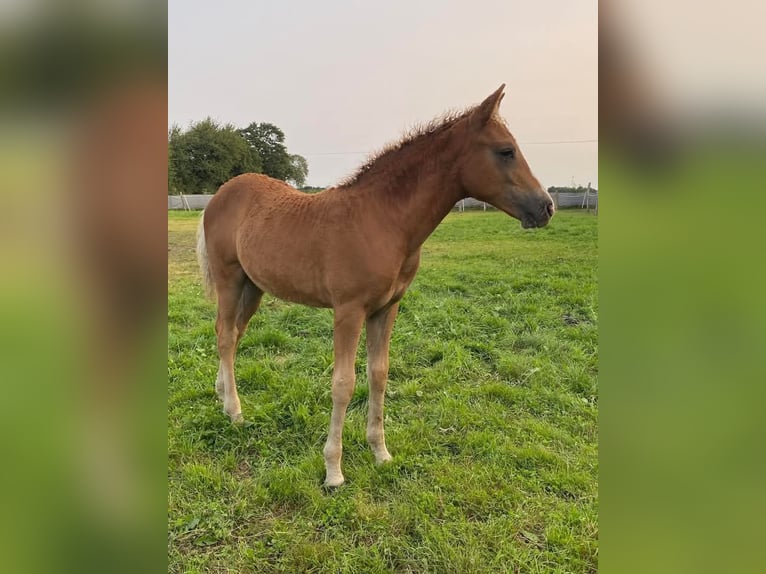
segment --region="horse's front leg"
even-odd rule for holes
[[[367,355],[368,359],[367,370],[369,389],[369,400],[367,430],[367,440],[371,447],[377,464],[381,464],[392,459],[386,447],[383,422],[384,416],[383,408],[389,363],[389,343],[393,326],[398,310],[398,302],[388,308],[378,312],[367,319]]]
[[[342,433],[347,407],[351,399],[355,384],[355,359],[363,322],[365,318],[364,310],[357,307],[335,308],[334,327],[334,366],[332,382],[332,393],[333,405],[327,442],[324,448],[324,454],[326,469],[325,487],[339,487],[345,481],[341,469],[342,445]]]

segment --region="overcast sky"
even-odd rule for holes
[[[406,128],[452,109],[478,103],[504,82],[508,86],[501,110],[536,175],[545,186],[598,183],[597,134],[597,0],[391,0],[384,2],[336,0],[321,2],[230,0],[169,0],[169,123],[184,127],[207,116],[242,128],[253,121],[274,123],[284,131],[289,152],[304,155],[309,163],[308,185],[330,186],[354,170],[367,154],[396,139]]]

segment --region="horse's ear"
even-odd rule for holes
[[[484,126],[493,116],[497,114],[500,103],[504,95],[505,84],[502,84],[498,89],[489,96],[475,109],[474,114],[477,125]]]

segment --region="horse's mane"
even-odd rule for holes
[[[436,146],[431,146],[446,132],[461,120],[467,117],[476,107],[471,107],[463,110],[451,110],[426,123],[417,124],[410,129],[398,140],[385,146],[380,150],[370,155],[360,167],[351,175],[342,180],[337,187],[346,188],[358,183],[364,178],[371,175],[400,173],[404,163],[411,164],[412,159],[422,160],[427,158]]]

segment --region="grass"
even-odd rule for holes
[[[194,233],[199,213],[169,213],[169,303],[168,540],[169,572],[569,572],[597,571],[597,364],[596,217],[564,210],[544,229],[523,231],[517,222],[498,212],[451,213],[424,246],[420,272],[403,300],[394,331],[386,406],[386,436],[394,462],[377,468],[365,440],[367,389],[362,341],[357,367],[358,381],[345,426],[343,468],[347,483],[334,493],[321,490],[324,473],[322,454],[331,409],[332,312],[285,303],[266,296],[241,345],[237,360],[237,377],[246,425],[232,426],[213,393],[217,366],[214,331],[215,306],[203,297],[194,258]]]

